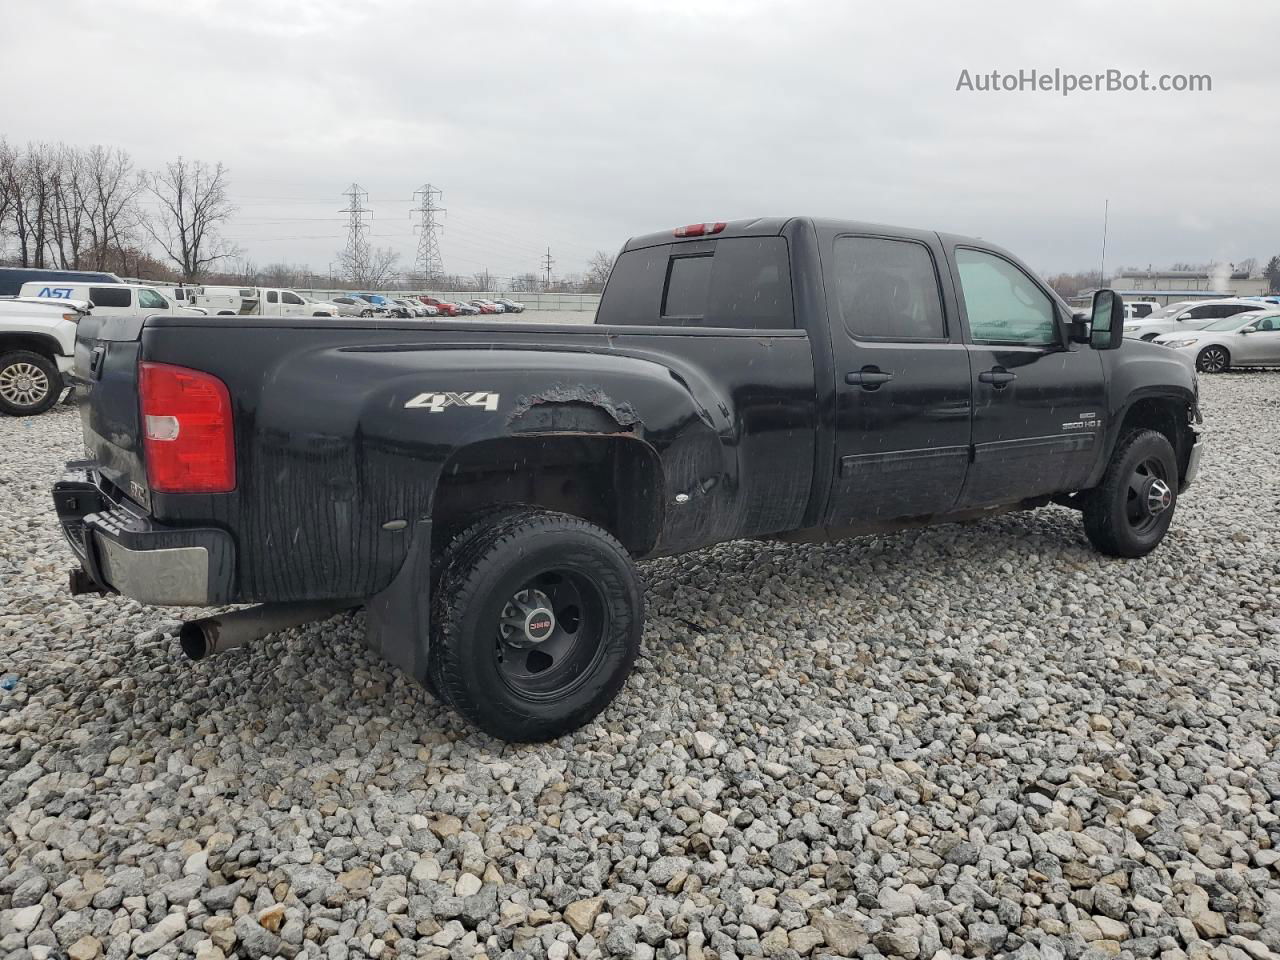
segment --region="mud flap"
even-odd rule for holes
[[[420,684],[427,685],[427,670],[430,641],[430,609],[432,524],[430,519],[420,519],[414,524],[410,547],[401,568],[387,588],[366,602],[366,644],[374,651],[405,671]]]

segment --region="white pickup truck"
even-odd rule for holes
[[[77,323],[92,310],[89,301],[73,299],[18,298],[0,298],[0,413],[15,416],[35,415],[44,412],[54,405],[66,386],[64,376],[72,370]]]

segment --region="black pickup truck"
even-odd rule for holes
[[[1081,510],[1088,540],[1109,556],[1139,557],[1159,544],[1200,459],[1196,376],[1173,350],[1123,338],[1123,304],[1110,290],[1096,294],[1091,316],[1077,315],[1016,258],[983,240],[854,222],[792,218],[697,224],[628,241],[613,269],[594,324],[227,317],[88,318],[79,324],[75,374],[87,385],[82,410],[87,453],[54,488],[55,510],[81,565],[71,576],[72,591],[117,592],[151,604],[263,605],[186,624],[179,639],[194,659],[269,631],[362,605],[370,644],[487,732],[511,740],[540,740],[570,731],[601,711],[621,688],[638,652],[644,599],[635,561],[738,538],[830,539],[1063,503]]]

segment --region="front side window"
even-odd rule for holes
[[[936,272],[931,254],[923,244],[912,241],[867,237],[840,237],[835,240],[833,263],[836,291],[840,312],[848,334],[856,338],[900,341],[945,340],[946,333]]]
[[[1008,261],[988,252],[966,248],[957,248],[955,254],[972,339],[976,341],[1035,346],[1053,345],[1059,342],[1054,302],[1020,269]]]
[[[138,304],[141,309],[167,309],[169,305],[168,301],[161,295],[152,289],[138,289]]]

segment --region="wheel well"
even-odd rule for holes
[[[1172,398],[1141,398],[1133,404],[1126,413],[1116,437],[1116,443],[1120,443],[1125,435],[1136,429],[1150,429],[1161,433],[1169,440],[1177,459],[1180,479],[1185,472],[1189,458],[1193,437],[1188,421],[1189,412],[1186,403]]]
[[[662,525],[662,472],[657,454],[645,443],[631,436],[541,434],[499,438],[476,443],[458,450],[444,466],[432,506],[436,544],[441,547],[477,515],[497,504],[518,503],[535,505],[581,517],[610,531],[633,555],[641,556],[653,549]]]
[[[16,350],[26,350],[40,354],[51,360],[56,361],[56,357],[60,355],[59,343],[54,338],[39,334],[7,334],[0,334],[0,354]]]

